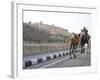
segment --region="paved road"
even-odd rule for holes
[[[28,69],[35,69],[48,68],[57,68],[68,67],[72,67],[85,66],[90,66],[91,64],[91,54],[90,50],[86,53],[85,53],[78,55],[77,56],[75,59],[70,59],[66,58],[69,56],[66,56],[55,59],[41,63],[27,68]]]

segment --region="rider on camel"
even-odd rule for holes
[[[82,30],[82,32],[84,32],[88,33],[88,31],[85,27],[85,25]]]

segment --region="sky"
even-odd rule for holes
[[[90,35],[91,33],[92,21],[92,17],[91,14],[81,14],[77,13],[79,14],[75,13],[65,13],[51,12],[47,12],[33,11],[24,11],[23,17],[23,21],[26,22],[32,21],[31,22],[33,23],[42,21],[44,24],[49,24],[50,25],[55,24],[53,25],[58,26],[65,29],[68,29],[69,33],[70,32],[80,33],[81,30],[85,25],[88,30]]]

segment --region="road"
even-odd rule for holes
[[[36,65],[25,68],[28,69],[36,69],[49,68],[58,68],[69,67],[73,67],[86,66],[90,66],[91,64],[91,53],[89,49],[87,53],[85,53],[77,55],[78,56],[74,59],[73,59],[66,58],[70,56],[65,56],[55,59],[50,60],[42,63],[40,63]]]

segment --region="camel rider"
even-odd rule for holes
[[[82,35],[86,35],[88,32],[88,31],[84,26],[82,30],[81,28],[81,38],[82,36]]]
[[[82,31],[87,33],[89,31],[84,27]]]
[[[89,37],[88,30],[84,27],[81,31],[81,38],[83,34],[85,38],[88,39],[89,39]]]

